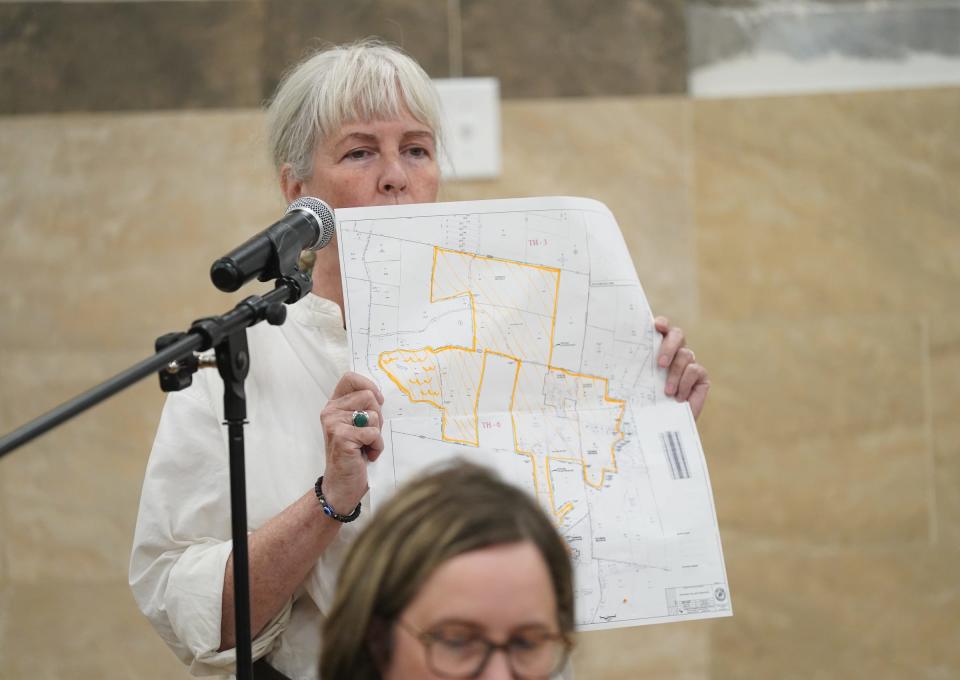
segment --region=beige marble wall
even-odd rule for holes
[[[951,89],[817,97],[697,102],[694,128],[697,255],[702,321],[694,330],[717,380],[714,401],[701,426],[709,450],[736,614],[731,622],[711,624],[713,677],[952,677],[960,673],[958,497],[959,477],[957,294],[960,290],[960,153],[960,90]]]
[[[651,303],[685,327],[715,383],[700,429],[708,455],[734,603],[734,618],[583,635],[577,651],[578,678],[949,678],[960,674],[960,417],[960,332],[955,299],[960,290],[960,89],[796,98],[696,102],[682,98],[509,101],[504,104],[504,176],[496,182],[447,185],[447,200],[560,193],[591,196],[607,203],[620,220]],[[276,217],[284,207],[264,158],[258,112],[214,112],[6,117],[0,125],[0,432],[11,428],[151,352],[153,338],[236,299],[211,290],[206,268],[223,250]],[[0,677],[54,679],[171,678],[188,677],[136,610],[124,579],[140,482],[162,395],[149,380],[0,461]]]
[[[187,327],[192,319],[226,309],[234,298],[213,290],[206,273],[216,253],[281,215],[285,203],[274,189],[262,142],[260,113],[213,113],[45,116],[0,118],[0,277],[0,373],[0,429],[4,432],[149,355],[157,335]],[[125,577],[141,480],[163,396],[150,378],[0,461],[0,678],[77,679],[179,678],[189,676],[136,609]]]

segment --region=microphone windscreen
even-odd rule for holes
[[[306,196],[298,198],[289,205],[286,213],[288,214],[293,211],[304,211],[313,215],[320,229],[317,241],[313,244],[306,246],[304,250],[318,250],[326,246],[334,235],[336,222],[334,213],[330,206],[318,198]]]

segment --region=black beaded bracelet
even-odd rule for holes
[[[315,484],[315,492],[317,497],[321,504],[324,514],[333,519],[342,523],[348,523],[353,521],[359,517],[361,510],[361,504],[359,501],[353,512],[348,515],[343,515],[336,512],[333,507],[328,504],[323,494],[322,488],[323,476],[321,475],[317,480]]]

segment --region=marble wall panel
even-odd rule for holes
[[[265,3],[263,68],[264,72],[262,97],[267,100],[272,94],[283,72],[310,51],[326,43],[344,43],[367,37],[377,37],[399,45],[415,58],[432,77],[445,77],[449,75],[447,10],[446,3],[428,0],[337,0],[322,2],[311,0],[283,0]]]
[[[260,113],[252,112],[189,113],[6,118],[0,125],[0,153],[16,171],[0,174],[0,212],[4,217],[0,263],[3,272],[2,307],[12,312],[0,324],[0,345],[23,348],[142,348],[144,357],[152,352],[154,339],[165,332],[186,329],[194,318],[225,311],[240,298],[216,292],[208,278],[209,264],[235,245],[276,220],[286,206],[267,161]]]
[[[11,602],[14,588],[0,580],[0,672],[6,672],[5,668],[9,662],[5,661],[9,656],[10,652],[7,648],[6,641],[9,635],[13,625],[11,614]]]
[[[461,0],[464,76],[498,76],[504,97],[546,97],[680,93],[686,91],[686,27],[682,3],[678,0],[616,0],[599,4],[564,0],[557,2],[538,0],[519,3],[506,0]]]
[[[164,397],[154,377],[150,377],[6,456],[3,462],[2,506],[7,520],[3,540],[9,580],[18,583],[125,581],[143,474]],[[58,351],[6,351],[7,371],[0,393],[2,404],[0,428],[5,432],[75,395],[143,357],[130,352],[74,352]]]
[[[683,324],[696,319],[697,305],[693,234],[689,201],[690,173],[689,102],[680,99],[658,98],[596,98],[581,100],[508,101],[503,103],[503,176],[494,181],[454,183],[441,187],[441,201],[527,196],[566,195],[590,197],[606,203],[618,220],[648,297],[656,313],[666,314]]]
[[[0,603],[3,602],[3,596],[4,588],[7,582],[7,575],[9,570],[7,564],[7,552],[4,548],[0,547]],[[0,536],[8,536],[7,513],[6,504],[0,501]],[[0,489],[5,489],[5,477],[4,466],[0,464]],[[3,607],[0,605],[0,637],[3,633],[4,621]]]
[[[955,318],[933,319],[930,324],[930,341],[929,392],[934,460],[933,466],[937,540],[939,544],[946,546],[960,546],[960,321]]]
[[[578,634],[572,662],[577,678],[601,678],[605,680],[638,680],[668,677],[672,680],[707,680],[710,676],[710,624],[706,622],[690,622],[665,625],[655,625]]]
[[[719,680],[735,678],[827,679],[856,678],[898,679],[905,678],[950,679],[960,668],[960,632],[956,624],[956,612],[960,602],[960,591],[956,586],[956,546],[940,550],[920,548],[908,551],[897,549],[827,548],[790,542],[740,539],[727,532],[724,545],[735,615],[712,628],[710,677]]]
[[[33,680],[91,680],[150,679],[183,680],[192,677],[157,635],[136,608],[125,580],[101,584],[77,584],[47,583],[34,585],[22,584],[7,587],[3,608],[13,625],[8,625],[0,638],[0,676],[7,678],[29,678]]]
[[[693,133],[696,152],[695,182],[699,272],[704,316],[725,319],[881,314],[950,316],[956,308],[955,291],[960,289],[960,232],[955,227],[960,208],[960,160],[960,146],[952,142],[960,135],[960,89],[740,100],[695,101]]]
[[[0,4],[0,92],[0,114],[40,112],[167,109],[172,108],[257,106],[261,90],[260,52],[262,3],[250,0],[242,2],[148,2],[126,3],[102,2],[33,2]]]
[[[709,401],[699,424],[709,465],[721,529],[805,542],[881,544],[894,542],[925,543],[929,537],[930,482],[929,477],[930,452],[923,395],[923,324],[895,318],[865,319],[836,318],[802,322],[701,322],[688,330],[700,361],[710,369],[713,384]]]
[[[688,0],[689,5],[697,5],[711,7],[735,8],[740,7],[761,7],[768,0]],[[867,4],[870,0],[800,0],[801,3],[809,4],[814,2],[823,5],[860,5]],[[891,4],[902,4],[900,5],[913,4],[908,0],[892,0]]]
[[[756,320],[741,322],[706,322],[697,327],[698,355],[706,365],[712,365],[718,394],[711,394],[717,406],[736,422],[749,423],[757,404],[763,403],[766,420],[763,433],[776,444],[810,434],[839,435],[880,430],[894,423],[918,428],[924,424],[923,377],[924,328],[920,320],[895,317],[825,317],[799,322]]]

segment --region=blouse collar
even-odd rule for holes
[[[326,330],[343,330],[343,319],[340,306],[334,302],[318,296],[311,292],[299,301],[289,307],[294,319],[301,324]]]

